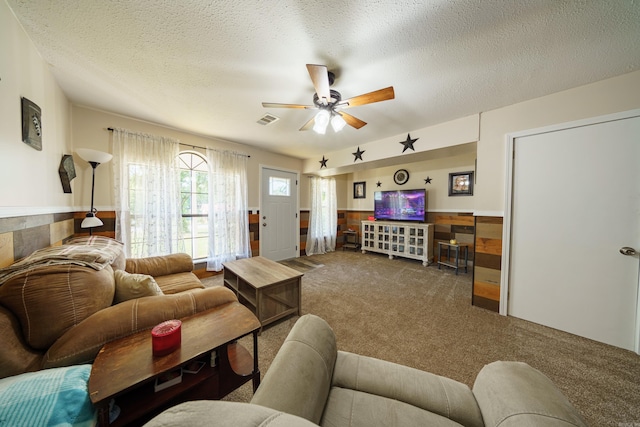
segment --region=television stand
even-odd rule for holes
[[[391,260],[395,257],[402,257],[420,260],[425,267],[433,262],[433,247],[434,231],[435,225],[431,223],[426,223],[391,221],[371,221],[367,220],[362,222],[362,253],[373,252],[387,254]]]

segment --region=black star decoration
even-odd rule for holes
[[[324,155],[321,161],[318,162],[321,164],[321,168],[325,168],[327,167],[327,163],[328,159],[325,159]]]
[[[351,153],[355,156],[354,160],[354,164],[358,159],[362,161],[362,154],[367,150],[363,150],[361,151],[358,145],[357,152],[353,153]]]
[[[403,152],[402,150],[403,154],[408,148],[411,148],[414,152],[415,150],[412,144],[420,138],[411,139],[410,134],[408,134],[407,137],[406,141],[399,142],[404,145]]]
[[[377,187],[381,187],[381,182],[379,181],[376,183]]]
[[[428,177],[425,180],[424,178],[425,184],[430,184],[432,180],[432,178]]]

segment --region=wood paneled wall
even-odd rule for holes
[[[475,217],[476,226],[474,271],[472,304],[481,307],[498,312],[499,310],[501,277],[503,217]]]
[[[75,236],[75,219],[73,213],[60,213],[58,214],[46,214],[4,218],[0,218],[0,268],[5,267],[39,249],[54,245],[58,245]]]
[[[475,227],[473,213],[428,213],[428,222],[435,224],[434,241],[434,253],[437,258],[438,242],[448,242],[452,239],[456,239],[460,243],[469,245],[468,251],[470,264],[474,262],[474,241]]]
[[[471,244],[470,257],[473,263],[473,304],[494,311],[499,311],[501,275],[502,235],[503,217],[475,217],[469,213],[429,213],[426,221],[436,224],[434,240],[434,253],[437,253],[437,241],[447,241],[454,238],[461,242]],[[0,218],[0,268],[7,266],[38,249],[53,245],[59,245],[73,237],[88,234],[87,230],[79,227],[85,216],[84,212],[48,214],[6,218]],[[373,215],[373,211],[351,211],[339,210],[338,215],[338,231],[337,248],[341,247],[344,239],[343,230],[352,229],[360,233],[361,221]],[[250,240],[253,256],[259,256],[260,225],[259,212],[249,211]],[[101,227],[93,229],[93,234],[115,238],[115,211],[99,212],[99,217],[105,224]],[[304,257],[306,244],[309,216],[309,211],[301,211],[299,220],[300,224],[300,254]],[[205,271],[205,265],[201,263],[195,266],[196,274],[202,277],[213,274]]]

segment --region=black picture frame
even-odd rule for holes
[[[474,178],[474,171],[466,171],[464,172],[457,172],[449,173],[449,187],[448,196],[473,196]]]
[[[22,121],[22,139],[24,143],[39,151],[42,151],[42,120],[40,107],[28,99],[23,97],[21,99]]]
[[[354,182],[353,187],[353,198],[356,199],[362,199],[366,198],[366,182]]]

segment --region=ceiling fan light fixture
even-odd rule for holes
[[[316,115],[314,120],[315,122],[313,128],[314,131],[319,134],[325,134],[328,125],[329,125],[331,114],[326,110],[321,110]]]
[[[346,122],[343,117],[339,114],[335,113],[332,118],[331,121],[331,125],[334,131],[334,132],[338,132],[342,130],[345,126]]]

